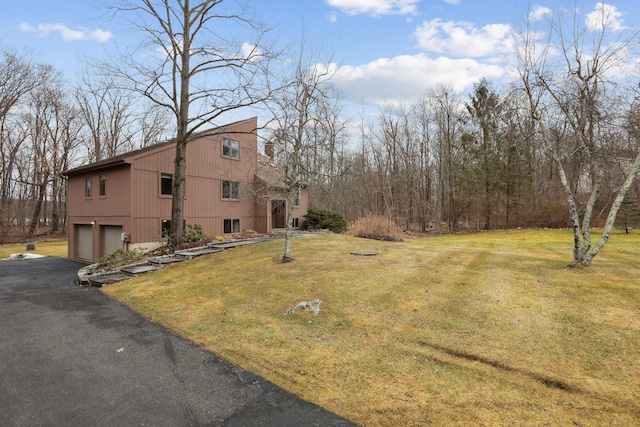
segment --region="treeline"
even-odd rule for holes
[[[388,217],[406,230],[425,231],[487,230],[520,227],[571,227],[566,196],[559,180],[556,165],[539,133],[524,96],[514,86],[500,92],[482,78],[466,98],[445,85],[433,90],[416,102],[384,109],[374,121],[361,121],[355,130],[352,123],[324,119],[310,135],[321,141],[317,146],[320,153],[309,156],[307,170],[315,177],[324,177],[312,189],[312,207],[339,212],[351,221],[370,215]],[[598,134],[592,138],[603,166],[602,186],[595,204],[593,225],[602,226],[612,203],[615,190],[619,188],[639,148],[634,131],[640,124],[635,104],[623,103],[604,112],[592,111],[595,120],[590,131]],[[589,198],[592,176],[589,160],[582,155],[575,135],[560,113],[547,125],[552,131],[570,185],[579,201]],[[625,199],[617,222],[622,226],[637,226],[639,222],[639,187],[637,179]]]
[[[61,173],[73,166],[102,159],[157,142],[167,136],[166,117],[156,109],[140,105],[136,99],[106,78],[85,73],[77,84],[72,85],[52,66],[39,63],[27,54],[21,54],[8,50],[0,50],[0,244],[18,238],[31,238],[38,234],[57,234],[66,232],[66,186]]]
[[[584,28],[576,15],[572,22],[552,21],[545,46],[538,30],[530,28],[514,37],[512,81],[499,88],[481,77],[466,96],[443,84],[417,100],[383,107],[374,118],[346,118],[338,98],[325,88],[334,74],[315,65],[301,70],[289,93],[253,96],[255,71],[250,85],[235,88],[253,104],[271,105],[274,117],[261,118],[266,123],[280,123],[280,128],[265,129],[266,141],[277,144],[276,160],[289,172],[288,182],[309,185],[312,208],[338,212],[350,222],[366,216],[384,216],[406,230],[429,231],[487,230],[520,227],[571,227],[574,231],[576,263],[593,247],[588,229],[614,223],[627,229],[640,226],[639,183],[631,180],[640,170],[640,98],[636,67],[639,32],[610,44],[606,35],[620,30],[602,10],[602,26]],[[103,159],[175,136],[171,112],[121,82],[127,81],[126,66],[117,76],[104,67],[84,72],[77,83],[67,83],[55,69],[9,50],[0,50],[0,243],[11,238],[12,231],[27,236],[65,231],[65,184],[60,173],[74,165]],[[217,95],[227,88],[205,89],[201,91],[215,101],[208,116],[214,118],[231,108],[227,103],[234,101]],[[566,32],[553,31],[565,24]],[[234,109],[246,104],[243,97]]]

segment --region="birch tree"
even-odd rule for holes
[[[529,101],[530,114],[537,123],[540,135],[555,166],[565,193],[573,234],[573,258],[571,266],[588,266],[605,245],[611,234],[617,212],[630,186],[640,169],[640,151],[626,171],[626,178],[616,193],[608,213],[603,232],[595,245],[592,244],[591,223],[606,171],[604,161],[606,156],[616,156],[615,144],[606,140],[608,133],[601,131],[605,120],[616,121],[616,116],[624,115],[625,96],[614,97],[617,88],[626,83],[623,79],[613,80],[613,76],[622,71],[639,40],[637,32],[625,37],[610,37],[619,27],[612,9],[603,2],[596,11],[584,20],[577,6],[568,30],[560,15],[554,19],[546,33],[547,41],[541,43],[540,32],[530,21],[525,31],[518,36],[518,69],[522,87]],[[577,182],[571,183],[566,168],[569,157],[581,156],[584,162],[579,171]],[[571,139],[558,139],[554,133],[554,118],[560,118],[562,122],[557,126],[567,126],[571,131]],[[568,140],[572,145],[566,146]]]
[[[283,191],[287,201],[285,247],[282,259],[283,263],[292,261],[292,238],[294,201],[305,178],[310,176],[310,171],[305,170],[306,159],[317,147],[320,139],[312,137],[313,132],[318,129],[322,119],[331,103],[330,98],[330,81],[335,72],[335,67],[306,63],[301,54],[290,75],[284,77],[285,81],[280,85],[282,89],[270,100],[269,107],[274,120],[270,126],[272,131],[267,140],[273,145],[275,158],[281,172],[278,180],[282,182],[284,187]],[[330,144],[335,136],[330,136],[323,140]]]

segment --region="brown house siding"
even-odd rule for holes
[[[114,237],[119,228],[130,237],[130,242],[121,244],[124,249],[139,246],[153,246],[162,240],[162,221],[170,219],[172,199],[170,195],[161,195],[161,173],[174,174],[175,143],[163,143],[72,170],[67,172],[68,184],[69,257],[94,262],[118,245]],[[257,126],[257,119],[253,118],[217,129],[216,135],[202,137],[189,143],[187,150],[187,169],[184,219],[187,224],[200,224],[207,236],[223,235],[224,219],[240,219],[240,231],[248,229],[264,232],[270,231],[271,203],[256,195],[257,151],[257,136],[253,133]],[[223,156],[222,141],[225,136],[239,142],[239,159]],[[222,193],[223,181],[239,182],[239,196],[237,200],[224,200]],[[307,196],[305,191],[301,193],[300,207],[295,210],[301,225],[306,211]],[[81,249],[77,237],[78,230],[86,240],[90,225],[93,242],[91,255],[84,240]],[[103,172],[107,177],[106,197],[99,197],[99,177]],[[85,198],[85,176],[91,176],[92,186],[92,198]],[[84,257],[78,251],[83,250]]]
[[[92,261],[106,255],[101,244],[101,226],[121,226],[125,231],[131,226],[129,213],[131,205],[129,178],[129,167],[125,165],[106,170],[100,170],[81,174],[75,179],[68,179],[68,204],[75,208],[68,213],[69,234],[68,239],[68,257],[84,259],[78,256],[78,242],[76,234],[77,228],[73,224],[92,226],[92,248],[93,258],[87,261]],[[85,197],[85,177],[91,177],[91,198]],[[105,196],[100,196],[100,174],[106,174]]]

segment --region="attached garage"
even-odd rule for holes
[[[81,260],[92,261],[93,259],[93,229],[92,225],[84,225],[78,224],[75,225],[76,245],[76,258]]]
[[[104,256],[108,255],[119,249],[123,249],[123,244],[121,238],[123,231],[123,226],[118,226],[106,225],[101,227],[101,242],[102,240],[101,255]]]

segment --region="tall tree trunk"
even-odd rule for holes
[[[41,183],[37,186],[38,190],[38,195],[34,208],[30,223],[29,229],[27,235],[27,239],[31,239],[35,236],[37,228],[40,218],[45,192],[46,194],[46,181],[43,183]]]
[[[184,35],[182,42],[180,56],[181,60],[180,75],[180,86],[179,105],[177,109],[178,118],[177,129],[176,157],[174,163],[174,168],[172,206],[172,218],[170,231],[171,247],[178,248],[183,244],[184,226],[183,222],[184,216],[184,202],[186,191],[186,165],[190,96],[190,56],[191,52],[190,37],[186,36],[191,34],[191,13],[189,0],[185,0],[183,10]]]
[[[628,191],[636,176],[640,171],[640,153],[638,153],[628,173],[627,177],[619,190],[615,200],[609,212],[602,235],[596,245],[584,255],[582,262],[583,266],[589,266],[596,255],[598,255],[610,237],[615,221],[617,214]]]

